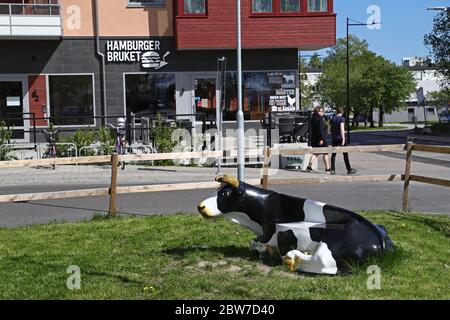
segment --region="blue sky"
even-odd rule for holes
[[[368,41],[370,50],[375,52],[398,64],[401,63],[402,57],[421,56],[427,56],[429,52],[423,43],[423,39],[424,35],[432,30],[433,22],[433,17],[440,11],[428,11],[426,7],[439,6],[450,6],[450,0],[334,0],[334,10],[337,15],[337,38],[344,38],[346,34],[346,17],[366,24],[371,14],[367,13],[368,8],[373,5],[378,6],[380,10],[382,24],[380,29],[369,30],[366,26],[356,26],[350,27],[350,33]],[[318,54],[326,55],[326,50],[321,50]],[[301,52],[306,55],[313,53],[311,52]]]

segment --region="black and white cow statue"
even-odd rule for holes
[[[217,196],[207,199],[198,205],[198,211],[206,218],[213,218],[222,216],[253,231],[258,237],[250,243],[250,249],[258,251],[261,256],[269,255],[281,257],[286,265],[293,271],[323,274],[336,274],[342,271],[347,271],[348,262],[362,262],[367,256],[380,254],[395,247],[388,236],[385,227],[373,224],[361,216],[351,211],[312,200],[299,198],[256,187],[237,180],[235,177],[226,175],[215,178],[221,185],[217,192]]]

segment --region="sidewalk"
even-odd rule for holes
[[[51,185],[64,185],[68,187],[72,184],[91,184],[109,186],[111,177],[111,167],[107,165],[81,165],[77,166],[57,166],[55,170],[49,168],[24,168],[0,169],[0,186],[17,186],[24,185],[28,186]],[[216,167],[155,167],[136,165],[127,165],[126,169],[118,172],[118,185],[136,185],[212,181],[219,174],[227,174],[236,175],[237,169],[233,167],[222,167],[219,173]],[[381,153],[350,153],[351,166],[359,171],[356,175],[376,175],[403,174],[405,169],[405,152],[395,152],[395,158],[392,152]],[[270,178],[282,179],[295,178],[308,178],[333,177],[324,172],[323,161],[319,160],[319,170],[313,173],[309,173],[296,170],[278,170],[275,166],[278,162],[272,157],[272,166]],[[431,163],[413,162],[413,170],[414,174],[450,179],[450,171],[442,162],[432,163],[434,159],[430,158]],[[347,176],[342,156],[338,154],[336,160],[336,176]],[[262,169],[246,167],[246,179],[258,179],[262,177]]]

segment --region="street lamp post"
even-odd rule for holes
[[[241,0],[237,0],[237,57],[238,91],[238,99],[237,122],[237,146],[238,160],[237,158],[238,166],[238,178],[241,182],[245,180],[245,174],[244,170],[245,166],[245,140],[244,121],[244,117],[242,105],[242,68],[241,27]]]
[[[347,144],[350,144],[350,120],[349,122],[350,114],[350,89],[349,68],[350,59],[349,50],[349,26],[365,26],[378,24],[380,23],[373,22],[369,24],[367,23],[363,23],[350,19],[347,17],[346,25],[346,29],[347,51],[346,57],[347,63],[346,69],[347,91],[347,97],[346,116],[347,138]],[[351,21],[352,23],[349,22]]]

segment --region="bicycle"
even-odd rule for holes
[[[124,155],[125,153],[125,145],[124,132],[123,132],[125,125],[125,121],[123,118],[119,118],[118,121],[118,125],[116,128],[114,125],[110,124],[109,125],[113,130],[114,128],[115,140],[115,152],[119,155]],[[125,161],[120,161],[118,164],[119,168],[120,166],[122,171],[125,169]]]
[[[49,132],[44,129],[43,132],[45,133],[46,139],[48,143],[48,148],[46,153],[49,159],[50,158],[57,158],[56,146],[57,136],[58,130],[56,130]],[[52,166],[54,171],[56,168],[56,166],[53,164]]]

